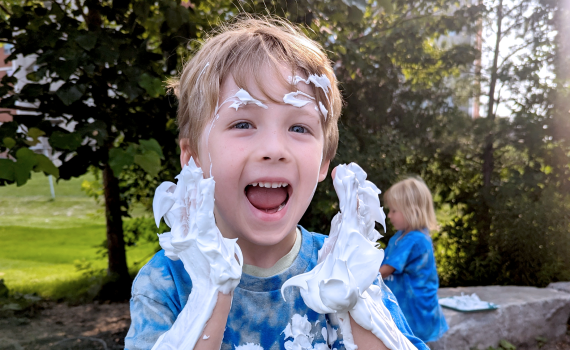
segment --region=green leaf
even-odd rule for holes
[[[80,84],[76,84],[66,83],[61,87],[57,90],[56,94],[67,107],[82,97],[86,89],[85,85]]]
[[[9,304],[4,304],[2,307],[3,311],[4,310],[18,311],[23,310],[23,307],[20,305],[16,303],[7,303]]]
[[[45,132],[38,128],[33,127],[29,129],[27,135],[30,137],[34,139],[36,139],[41,136],[45,136]]]
[[[511,343],[506,340],[502,339],[504,340],[500,340],[499,346],[503,349],[506,350],[516,350],[516,347]]]
[[[23,141],[30,146],[33,146],[40,142],[38,138],[41,136],[45,135],[45,132],[37,128],[33,127],[29,129],[27,135],[28,137],[32,138],[31,142],[30,140]]]
[[[189,15],[188,11],[185,7],[181,6],[175,6],[167,8],[164,14],[166,22],[170,29],[174,31],[178,30],[182,24],[188,22],[188,15]]]
[[[81,144],[83,139],[80,134],[76,133],[65,133],[60,131],[56,131],[50,136],[49,141],[50,145],[55,148],[69,150],[73,151],[77,149]]]
[[[15,164],[15,179],[18,186],[24,185],[30,177],[30,173],[38,161],[34,152],[27,148],[20,148],[16,153],[16,157],[17,161]]]
[[[89,32],[83,34],[81,34],[76,37],[75,40],[79,45],[80,46],[87,51],[88,51],[94,48],[96,44],[97,40],[97,35],[93,33]]]
[[[5,137],[3,140],[3,143],[6,148],[11,148],[15,146],[16,142],[13,138],[9,137]]]
[[[64,81],[69,79],[71,75],[75,73],[79,62],[77,58],[75,59],[61,60],[53,63],[50,68]]]
[[[0,159],[0,179],[4,179],[10,181],[14,181],[15,179],[15,163],[13,160],[9,159]]]
[[[142,22],[147,19],[150,9],[150,5],[148,2],[144,1],[140,1],[133,4],[133,9],[135,14],[141,21]]]
[[[120,148],[112,148],[109,152],[109,159],[108,163],[114,173],[115,177],[119,177],[120,174],[125,166],[130,166],[134,161],[134,156],[132,151],[128,150],[126,151]]]
[[[39,172],[42,171],[47,174],[53,175],[55,178],[59,177],[59,170],[52,162],[49,158],[44,155],[40,154],[36,154],[37,164],[34,169],[35,172]]]
[[[355,7],[363,13],[366,11],[367,3],[367,1],[365,0],[342,0],[347,6],[352,7],[354,6]]]
[[[37,84],[27,83],[22,89],[20,93],[21,95],[26,97],[26,99],[33,101],[33,99],[37,98],[38,97],[44,93],[44,86],[41,84]]]
[[[364,15],[364,12],[359,9],[358,7],[354,6],[349,6],[348,9],[348,13],[347,18],[349,22],[353,23],[357,23],[361,21]]]
[[[134,160],[137,165],[138,165],[150,175],[153,177],[157,176],[159,171],[160,171],[161,165],[160,159],[158,154],[153,151],[149,151],[151,152],[146,152],[142,154],[135,155]]]
[[[151,76],[144,72],[140,77],[138,84],[141,87],[145,89],[148,94],[152,97],[157,97],[165,93],[162,81],[160,79]]]
[[[153,151],[161,158],[159,159],[164,159],[164,155],[163,154],[162,149],[159,144],[155,139],[152,138],[148,140],[140,140],[139,143],[144,150],[149,151]]]
[[[393,14],[394,10],[392,0],[379,0],[377,4],[383,8],[385,13],[391,15],[389,14]]]

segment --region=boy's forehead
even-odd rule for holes
[[[272,101],[283,102],[284,95],[293,91],[300,91],[314,97],[314,91],[311,85],[305,84],[296,84],[296,86],[291,86],[290,79],[296,75],[304,78],[308,78],[298,71],[293,72],[291,68],[281,65],[274,67],[270,67],[267,63],[258,68],[259,70],[257,77],[251,74],[245,74],[241,72],[232,72],[225,77],[220,87],[220,92],[219,101],[223,101],[236,93],[239,89],[243,88],[253,97],[265,102]],[[239,74],[241,82],[246,86],[237,86],[235,75]]]

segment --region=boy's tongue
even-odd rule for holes
[[[286,188],[282,187],[276,188],[270,188],[254,186],[248,186],[246,190],[246,195],[251,204],[256,208],[265,210],[279,207],[287,198],[287,192]]]

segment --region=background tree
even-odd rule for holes
[[[334,164],[356,161],[368,172],[369,178],[385,190],[405,174],[421,175],[435,193],[437,205],[444,217],[441,230],[433,235],[443,285],[506,284],[542,285],[557,279],[569,278],[569,162],[568,134],[560,131],[569,119],[563,103],[567,78],[563,73],[563,47],[559,36],[552,36],[554,26],[563,27],[557,0],[522,0],[506,3],[495,0],[480,5],[460,4],[447,0],[380,1],[371,3],[361,0],[294,1],[282,0],[269,1],[253,0],[234,2],[193,1],[188,8],[173,0],[139,0],[103,1],[87,0],[83,2],[53,2],[49,8],[37,3],[13,7],[0,25],[0,40],[16,45],[12,57],[36,55],[37,60],[27,76],[30,82],[18,91],[14,76],[2,80],[0,106],[29,110],[16,101],[32,103],[34,115],[21,115],[0,127],[1,152],[7,150],[13,160],[0,160],[0,182],[24,184],[31,170],[57,172],[52,166],[26,148],[40,137],[48,137],[63,164],[59,169],[61,179],[81,175],[91,166],[102,170],[104,177],[110,275],[119,276],[117,287],[127,294],[128,277],[124,255],[121,220],[133,200],[150,205],[155,188],[162,180],[171,180],[179,171],[175,116],[176,100],[164,92],[162,82],[180,67],[182,57],[190,57],[207,31],[241,13],[278,15],[301,25],[309,36],[322,44],[332,61],[346,101],[340,123],[341,140]],[[326,233],[338,205],[330,178],[320,185],[301,223],[309,229]],[[481,21],[494,30],[482,52],[486,64],[481,67],[481,89],[477,88],[478,77],[473,77],[473,62],[480,56],[471,40],[455,40],[473,38]],[[484,118],[474,120],[465,112],[470,96],[480,90],[487,95]],[[511,46],[500,44],[504,37],[517,38]],[[498,109],[509,112],[499,116]]]
[[[109,283],[104,293],[113,298],[127,298],[130,293],[130,278],[126,262],[122,217],[126,215],[132,198],[128,189],[137,186],[136,181],[128,181],[134,176],[148,182],[157,179],[159,174],[170,179],[178,169],[174,98],[165,93],[163,86],[165,76],[174,74],[188,48],[188,41],[199,36],[198,26],[208,26],[208,18],[199,17],[191,6],[184,7],[177,0],[123,0],[119,1],[93,0],[62,1],[30,2],[1,8],[5,15],[0,21],[0,41],[15,45],[9,60],[21,57],[34,57],[32,66],[18,68],[27,72],[26,79],[18,81],[14,75],[3,77],[0,88],[1,106],[28,113],[14,115],[14,121],[0,125],[0,152],[7,151],[11,159],[0,159],[0,183],[24,184],[33,170],[59,175],[60,180],[82,175],[91,167],[101,169],[104,189]],[[46,137],[62,164],[57,170],[44,156],[35,154],[27,148],[40,137]]]
[[[569,279],[570,272],[567,267],[570,262],[568,199],[568,133],[564,132],[569,113],[560,113],[562,105],[559,97],[568,81],[554,69],[557,62],[563,61],[557,43],[561,38],[553,35],[561,1],[521,1],[511,2],[493,1],[486,2],[485,20],[488,33],[483,50],[484,59],[482,88],[487,93],[483,97],[487,117],[473,122],[470,138],[460,150],[460,154],[471,155],[463,159],[457,158],[458,173],[450,197],[455,200],[457,211],[455,218],[443,228],[440,237],[443,244],[440,257],[443,283],[453,285],[512,284],[544,286],[552,281]]]

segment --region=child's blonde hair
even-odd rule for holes
[[[425,183],[419,178],[410,177],[395,184],[387,190],[384,196],[384,201],[388,207],[401,211],[411,230],[433,230],[437,229],[437,222],[434,209],[433,199],[430,191]]]
[[[324,75],[332,82],[328,97],[320,88],[316,88],[310,83],[317,105],[321,102],[329,112],[327,116],[320,115],[325,138],[323,153],[324,160],[330,160],[335,156],[338,143],[338,128],[337,123],[342,107],[342,100],[332,66],[320,45],[309,38],[293,25],[285,21],[271,18],[256,19],[250,16],[232,24],[223,26],[207,38],[201,48],[184,67],[179,79],[172,79],[168,85],[173,89],[179,100],[178,115],[179,139],[188,138],[191,153],[197,154],[200,135],[211,120],[218,102],[221,84],[230,73],[239,87],[246,88],[248,77],[252,77],[261,90],[265,94],[261,67],[266,66],[273,68],[284,85],[292,92],[298,90],[278,72],[278,68],[284,66],[290,68],[292,78],[296,75]],[[284,103],[272,99],[266,94],[271,101],[278,103]]]

